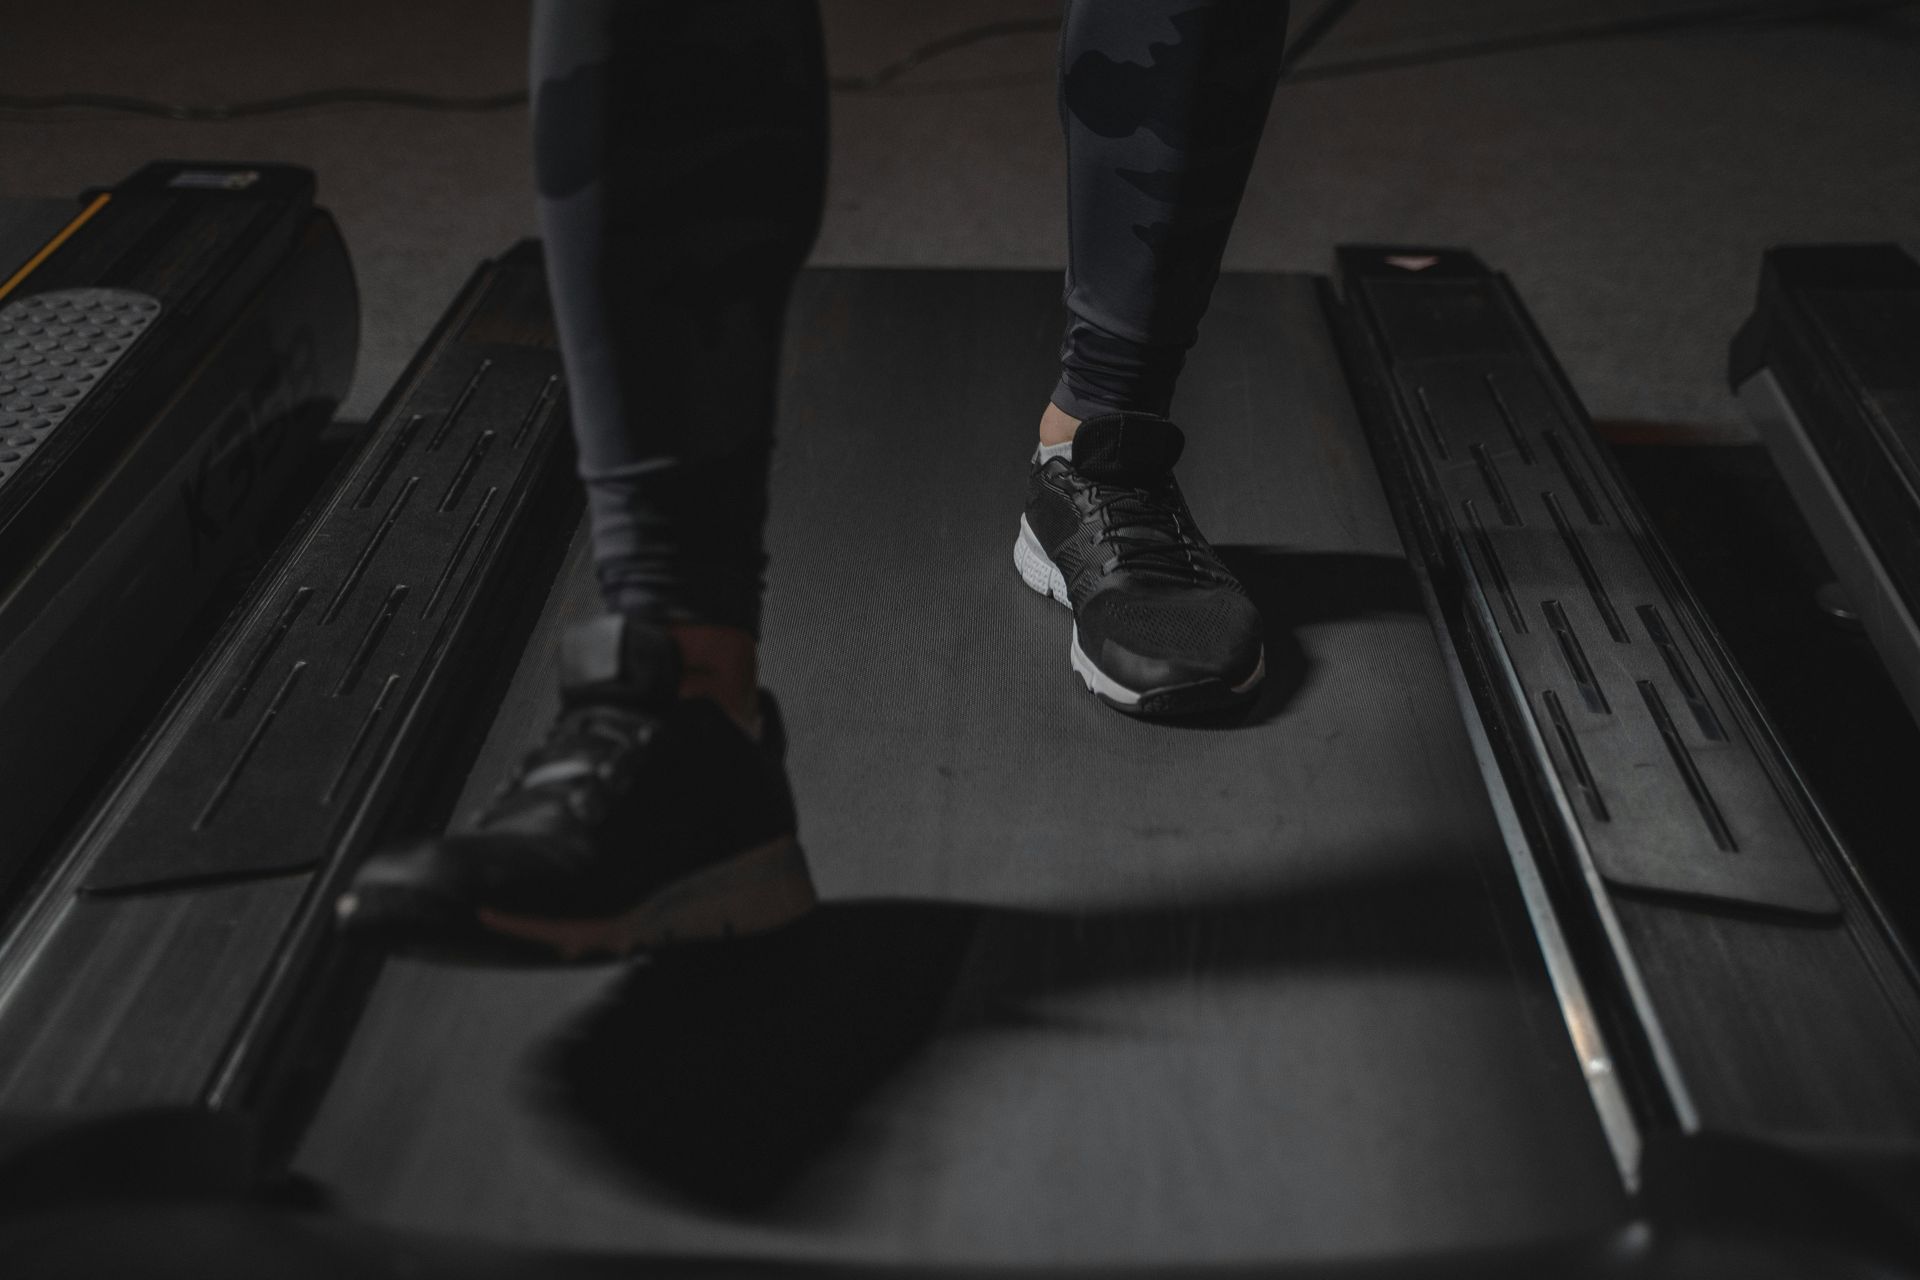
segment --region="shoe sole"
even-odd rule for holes
[[[784,836],[671,883],[628,911],[605,918],[564,918],[523,916],[482,908],[476,913],[479,924],[494,932],[548,947],[570,961],[600,956],[619,957],[682,943],[716,940],[769,932],[805,916],[819,901],[801,846],[792,836]]]
[[[1265,676],[1263,645],[1252,673],[1237,685],[1218,677],[1186,684],[1137,690],[1125,686],[1099,668],[1080,646],[1076,619],[1070,642],[1070,665],[1097,699],[1124,713],[1145,716],[1186,715],[1242,704],[1252,695]],[[1072,610],[1063,573],[1045,552],[1023,514],[1014,548],[1014,563],[1023,581],[1034,591]]]

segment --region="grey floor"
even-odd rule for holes
[[[1745,434],[1721,374],[1726,342],[1749,302],[1759,251],[1782,240],[1920,239],[1920,8],[1865,22],[1741,26],[1566,45],[1297,83],[1282,90],[1227,260],[1228,268],[1322,270],[1338,241],[1429,241],[1469,245],[1514,276],[1596,418],[1673,425],[1713,439]],[[366,416],[476,259],[531,231],[525,112],[459,116],[358,108],[214,125],[106,116],[0,116],[0,195],[61,194],[114,179],[150,157],[274,158],[311,164],[343,224],[362,279],[367,326],[363,366],[347,413]],[[525,0],[337,0],[324,6],[221,0],[69,0],[12,8],[0,46],[0,86],[14,94],[101,90],[176,101],[217,102],[348,83],[474,94],[523,82]],[[1036,34],[979,45],[919,69],[886,92],[836,96],[830,205],[815,257],[818,264],[1059,267],[1064,258],[1062,153],[1052,104],[1052,37]],[[1346,24],[1304,63],[1306,69],[1606,20],[1718,7],[1709,0],[1361,0]],[[869,73],[931,37],[984,20],[1054,16],[1060,0],[823,0],[834,72]],[[1317,5],[1296,0],[1296,22]]]

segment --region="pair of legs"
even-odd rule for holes
[[[540,213],[600,584],[610,611],[666,623],[683,651],[682,692],[712,697],[744,723],[753,715],[765,552],[763,535],[782,320],[790,289],[819,229],[827,169],[827,91],[820,25],[812,0],[536,0],[532,52],[535,154]],[[1065,0],[1057,95],[1068,160],[1069,248],[1060,377],[1039,417],[1041,444],[1070,441],[1081,420],[1118,411],[1164,414],[1207,305],[1277,83],[1287,15],[1285,0]]]
[[[614,954],[779,927],[807,912],[816,898],[799,844],[777,705],[756,682],[768,475],[783,311],[819,224],[826,171],[826,88],[818,17],[810,0],[536,0],[534,125],[541,217],[599,579],[610,614],[568,630],[560,648],[562,714],[472,828],[370,858],[338,905],[348,926],[410,937],[518,942],[564,956]],[[1277,80],[1286,6],[1273,0],[1067,0],[1058,95],[1069,163],[1070,250],[1060,376],[1042,412],[1014,561],[1024,581],[1074,610],[1073,665],[1093,692],[1121,710],[1169,715],[1244,696],[1262,676],[1258,612],[1200,535],[1170,473],[1185,438],[1164,416],[1211,291]]]

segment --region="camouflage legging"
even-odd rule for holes
[[[535,0],[531,65],[538,204],[601,585],[610,610],[758,629],[765,558],[762,535],[782,317],[790,288],[819,228],[826,173],[827,122],[824,59],[815,0]],[[1065,300],[1070,315],[1053,402],[1077,418],[1116,408],[1165,413],[1215,280],[1277,83],[1288,8],[1285,0],[1066,0],[1059,64],[1059,109],[1067,144],[1069,237]]]

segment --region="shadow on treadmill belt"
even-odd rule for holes
[[[1047,1029],[1093,1037],[1129,1034],[1129,1029],[1047,1012],[1043,999],[1095,987],[1180,979],[1194,972],[1196,948],[1204,948],[1208,971],[1230,978],[1342,964],[1498,969],[1499,958],[1449,926],[1477,895],[1472,883],[1402,878],[1350,882],[1271,900],[1247,895],[1173,908],[1074,914],[931,902],[830,903],[779,934],[670,952],[632,969],[567,1034],[541,1050],[531,1076],[538,1105],[571,1127],[576,1141],[650,1183],[711,1211],[797,1221],[834,1219],[833,1205],[790,1198],[796,1179],[844,1135],[850,1118],[937,1035],[950,1040]]]

